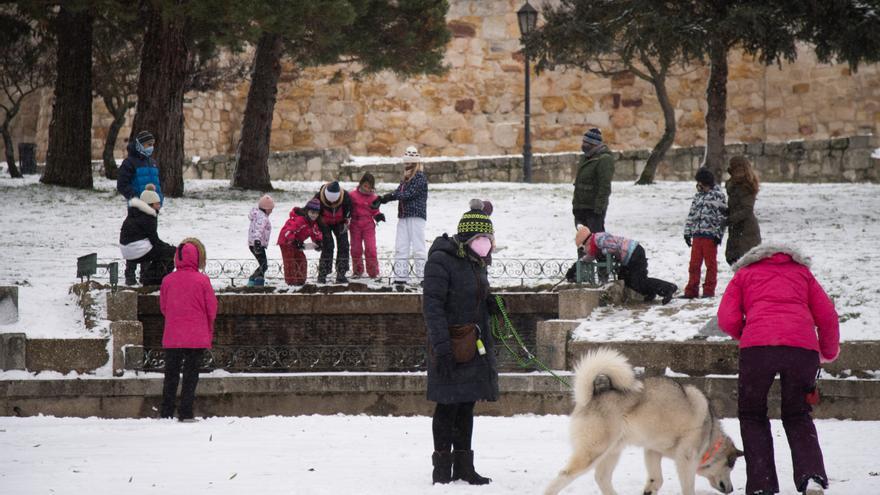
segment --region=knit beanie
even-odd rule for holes
[[[412,146],[408,146],[404,153],[403,160],[404,163],[418,163],[420,160],[420,154],[416,147]]]
[[[154,137],[151,132],[145,130],[138,133],[136,137],[137,142],[143,145],[151,141],[155,141]]]
[[[458,224],[457,233],[460,240],[465,241],[478,234],[485,234],[490,236],[494,236],[494,228],[490,216],[482,209],[484,205],[482,201],[475,199],[470,202],[471,209],[462,216]]]
[[[323,194],[328,203],[334,203],[339,200],[341,193],[339,184],[337,180],[328,184],[324,189]]]
[[[161,201],[160,196],[156,192],[156,188],[154,184],[150,183],[145,186],[144,191],[140,194],[140,198],[145,204],[151,205],[154,203],[160,203]]]
[[[273,199],[270,195],[266,194],[259,199],[258,206],[260,209],[268,211],[269,210],[273,210],[275,205]]]
[[[307,202],[305,206],[305,210],[307,210],[320,211],[321,207],[320,199],[316,198],[312,198]]]
[[[602,144],[603,140],[601,131],[597,128],[592,128],[584,134],[582,139],[583,144],[587,144],[593,146],[597,146]]]
[[[581,225],[577,225],[577,232],[575,238],[576,247],[581,247],[587,240],[591,234],[590,230],[587,226]]]
[[[696,173],[695,178],[698,183],[706,185],[710,187],[714,187],[715,183],[714,175],[709,169],[705,167],[701,167]]]

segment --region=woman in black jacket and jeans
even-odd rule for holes
[[[498,379],[493,339],[489,325],[489,309],[497,310],[497,306],[490,298],[487,268],[494,242],[492,222],[481,201],[471,200],[471,210],[464,214],[458,225],[457,234],[451,237],[446,234],[437,238],[430,249],[424,272],[423,310],[428,336],[428,352],[429,356],[427,398],[437,403],[432,424],[434,447],[433,460],[433,483],[447,483],[460,479],[475,485],[487,484],[492,480],[479,475],[474,469],[471,442],[475,401],[496,401],[498,397]],[[474,325],[478,342],[468,341],[469,346],[464,349],[474,355],[463,362],[454,357],[450,327]]]

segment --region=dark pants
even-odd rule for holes
[[[176,248],[166,245],[159,245],[152,248],[148,253],[141,257],[134,260],[126,260],[124,275],[127,283],[130,279],[134,279],[138,265],[141,265],[141,274],[140,281],[142,285],[159,285],[166,274],[173,272],[174,264],[173,258],[175,254]]]
[[[467,402],[463,403],[443,404],[438,403],[434,413],[432,427],[435,452],[449,452],[453,446],[457,450],[471,450],[471,443],[473,428],[473,414],[475,402]]]
[[[658,295],[665,296],[670,296],[678,289],[675,284],[659,279],[648,277],[648,265],[646,255],[643,248],[640,244],[634,250],[627,264],[619,269],[619,278],[623,279],[626,286],[645,296],[646,298],[651,299]]]
[[[259,266],[248,279],[252,281],[256,279],[264,278],[265,273],[268,269],[268,264],[265,246],[259,245],[261,246],[250,246],[249,248],[251,253],[253,254],[257,261]]]
[[[199,378],[199,369],[205,349],[190,349],[176,348],[174,349],[164,349],[165,355],[165,369],[163,389],[163,400],[160,415],[164,418],[170,418],[174,416],[176,397],[178,384],[180,380],[181,366],[182,364],[183,380],[181,390],[180,404],[177,408],[179,419],[193,419],[193,407],[195,392]]]
[[[800,491],[810,478],[817,477],[827,483],[823,458],[816,431],[810,413],[812,409],[805,399],[806,394],[814,385],[819,364],[818,352],[811,350],[785,346],[762,346],[741,349],[739,358],[738,413],[745,455],[747,474],[746,494],[761,490],[779,491],[774,458],[773,438],[767,413],[767,396],[776,375],[780,374],[781,394],[781,415],[783,425],[791,452],[795,486]]]
[[[336,262],[336,272],[337,276],[346,274],[349,269],[349,254],[350,248],[348,235],[347,231],[343,233],[344,223],[331,226],[324,226],[321,228],[323,236],[322,247],[319,265],[319,275],[327,275],[332,271],[333,263],[333,254],[335,246],[334,241],[334,235],[338,246]]]
[[[574,220],[575,226],[579,225],[584,225],[588,227],[591,232],[605,232],[604,219],[605,221],[605,211],[598,212],[592,209],[573,209]],[[584,255],[582,248],[578,248],[578,259]]]

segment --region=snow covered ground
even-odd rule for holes
[[[75,258],[94,251],[102,258],[119,258],[118,232],[125,215],[124,204],[111,181],[96,179],[96,191],[82,191],[39,184],[35,175],[22,180],[0,179],[0,284],[20,285],[21,320],[0,327],[0,332],[24,331],[31,337],[83,337],[102,332],[102,327],[87,331],[67,289],[75,280]],[[880,184],[763,184],[756,207],[764,239],[794,243],[814,259],[814,271],[837,305],[842,321],[842,338],[847,340],[880,338],[876,323],[880,318],[880,222]],[[460,183],[430,185],[427,239],[454,230],[471,197],[492,199],[498,249],[495,258],[573,258],[573,223],[570,210],[571,184]],[[666,182],[648,187],[615,181],[606,225],[609,231],[639,240],[645,246],[652,275],[675,282],[681,288],[686,282],[689,251],[682,238],[682,229],[694,190],[692,182]],[[208,257],[252,259],[246,245],[247,214],[258,198],[256,193],[229,190],[227,181],[187,181],[185,198],[168,198],[159,220],[161,238],[173,243],[193,234],[206,242]],[[712,300],[675,300],[668,306],[653,305],[635,309],[603,308],[581,327],[578,337],[596,339],[688,339],[714,314],[719,298]],[[275,182],[276,212],[272,214],[273,240],[292,206],[302,206],[321,184],[313,182]],[[392,257],[396,222],[396,203],[382,207],[389,220],[377,228],[379,257]],[[724,261],[719,263],[719,295],[732,275]],[[379,184],[380,194],[392,190],[394,184]],[[275,261],[281,256],[274,244],[269,254]]]
[[[461,482],[448,486],[430,485],[431,419],[426,417],[319,416],[251,418],[212,418],[188,424],[162,420],[113,420],[40,417],[22,418],[0,417],[0,492],[19,495],[44,494],[110,494],[173,493],[338,495],[455,494],[538,494],[563,466],[570,452],[567,416],[476,417],[474,445],[477,471],[495,480],[486,487],[471,487]],[[824,420],[816,422],[834,494],[863,495],[880,493],[880,472],[875,453],[876,436],[865,432],[880,432],[880,422],[851,422]],[[646,479],[641,451],[631,447],[625,451],[614,475],[615,488],[621,493],[640,493]],[[794,495],[789,452],[780,422],[773,421],[778,476],[783,495]],[[563,494],[599,493],[591,472],[577,480]],[[663,460],[664,483],[661,494],[680,493],[672,461]],[[734,494],[744,494],[745,466],[741,459],[733,471]],[[723,420],[725,431],[741,446],[737,421]],[[715,494],[705,479],[697,477],[697,494]]]

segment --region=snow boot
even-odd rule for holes
[[[453,458],[452,480],[462,480],[467,482],[472,485],[483,485],[488,484],[492,481],[491,478],[483,477],[476,472],[473,463],[473,458],[474,454],[472,450],[455,450],[453,453]]]
[[[828,483],[818,476],[815,476],[805,482],[803,487],[799,491],[804,495],[823,495],[827,493],[827,485]]]
[[[446,484],[451,482],[452,463],[453,461],[451,452],[441,452],[435,451],[432,455],[433,472],[432,475],[432,484]]]
[[[265,279],[261,277],[253,280],[253,287],[261,287],[265,286]]]
[[[248,287],[254,287],[255,285],[255,280],[253,279],[248,279],[247,286]]]
[[[326,284],[327,282],[327,275],[325,274],[319,274],[317,278],[317,284]]]
[[[345,284],[350,283],[348,279],[345,275],[340,273],[341,274],[337,274],[336,279],[336,283],[339,284]]]

